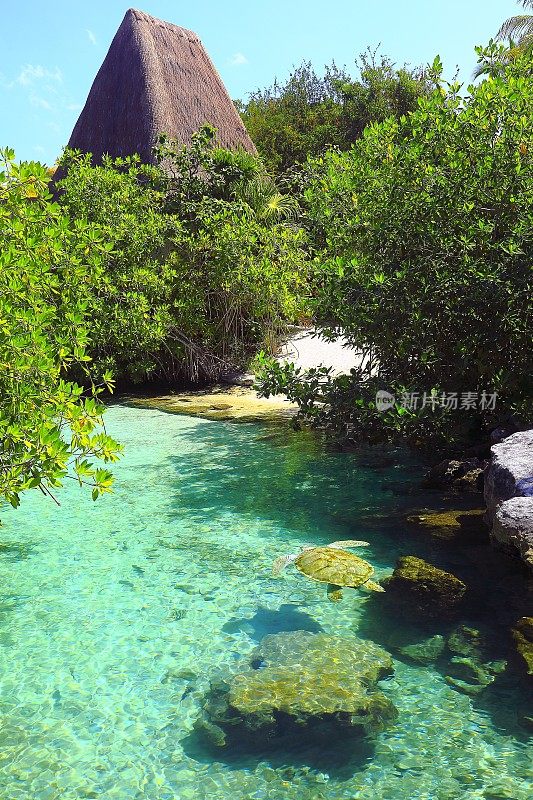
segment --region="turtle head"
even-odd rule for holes
[[[380,584],[370,580],[367,580],[363,585],[364,588],[375,592],[385,592],[385,590]]]
[[[273,563],[272,570],[272,574],[274,577],[279,576],[284,569],[286,565],[293,562],[297,558],[297,554],[290,554],[278,557]]]

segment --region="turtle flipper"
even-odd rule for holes
[[[328,547],[337,549],[350,548],[362,547],[369,546],[369,542],[364,541],[352,540],[340,540],[329,544]]]
[[[362,585],[367,589],[376,592],[385,592],[385,589],[379,584],[373,581],[369,580]]]
[[[342,587],[338,585],[329,583],[327,587],[327,596],[330,601],[335,602],[341,600],[343,595],[342,592]]]
[[[278,576],[282,572],[286,565],[294,561],[297,556],[293,554],[289,555],[284,555],[279,557],[273,562],[272,571],[272,576]]]

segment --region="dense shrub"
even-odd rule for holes
[[[90,393],[83,396],[81,387],[64,380],[66,371],[76,364],[83,368],[87,383],[91,384],[86,350],[93,340],[86,323],[87,295],[93,283],[98,281],[109,248],[100,229],[80,220],[72,223],[52,200],[47,188],[49,176],[44,166],[32,162],[16,164],[12,150],[0,150],[0,497],[17,507],[21,490],[38,487],[47,494],[60,485],[71,466],[71,476],[92,487],[94,498],[111,488],[112,478],[108,470],[96,468],[88,459],[94,457],[113,462],[119,447],[101,428],[103,407],[97,400],[98,388],[93,385]],[[107,388],[111,388],[109,376],[103,375]]]
[[[333,337],[342,329],[354,346],[368,352],[379,371],[381,388],[439,396],[443,393],[498,393],[497,414],[435,408],[430,425],[437,426],[437,417],[453,418],[455,422],[516,413],[524,420],[531,416],[531,327],[533,211],[533,86],[531,60],[521,59],[507,66],[503,75],[487,79],[462,99],[459,84],[440,86],[429,96],[420,98],[415,113],[369,126],[350,153],[331,152],[311,164],[312,179],[306,191],[309,223],[324,247],[316,262],[315,313],[320,321],[330,326]],[[295,387],[295,375],[271,375],[264,387],[271,391],[290,382],[293,391],[302,394],[308,407],[320,394],[322,418],[329,408],[340,423],[360,420],[373,395],[362,375],[352,375],[351,384],[321,380]],[[420,415],[396,408],[371,426],[420,430]],[[439,79],[440,63],[434,65],[435,80]]]
[[[340,69],[333,63],[325,68],[325,76],[319,76],[310,63],[304,62],[294,70],[283,85],[276,82],[271,87],[253,93],[247,102],[238,104],[244,122],[248,131],[269,168],[278,172],[284,172],[296,164],[305,162],[309,155],[318,155],[331,146],[345,151],[359,138],[367,124],[381,121],[391,115],[400,116],[414,109],[418,98],[428,93],[431,88],[423,69],[398,68],[387,58],[368,50],[358,60],[359,76],[356,80],[344,68]]]
[[[143,166],[137,158],[105,160],[101,166],[91,166],[90,157],[68,152],[62,163],[67,175],[60,183],[62,204],[74,218],[97,223],[113,247],[87,301],[95,330],[90,352],[99,371],[112,369],[118,382],[157,380],[173,385],[214,381],[230,367],[241,367],[261,347],[270,350],[286,324],[297,319],[305,303],[306,258],[303,231],[285,220],[294,203],[280,194],[259,160],[243,152],[231,153],[217,148],[213,130],[207,127],[196,135],[191,146],[185,149],[162,137],[158,153],[163,167]],[[257,202],[251,204],[251,192]]]

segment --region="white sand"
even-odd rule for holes
[[[346,339],[342,337],[333,342],[329,342],[318,335],[316,329],[299,329],[291,336],[282,348],[276,359],[281,363],[291,362],[303,369],[309,369],[320,365],[332,367],[333,375],[346,374],[354,367],[359,367],[362,362],[362,354],[346,345]]]

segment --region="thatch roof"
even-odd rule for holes
[[[164,132],[184,144],[190,143],[192,134],[208,122],[217,128],[219,145],[229,149],[243,148],[250,152],[257,152],[216,70],[200,40],[193,32],[130,8],[126,13],[92,86],[86,102],[69,140],[69,147],[92,153],[97,162],[106,152],[114,157],[139,153],[145,161],[152,161],[152,148],[158,135]]]

